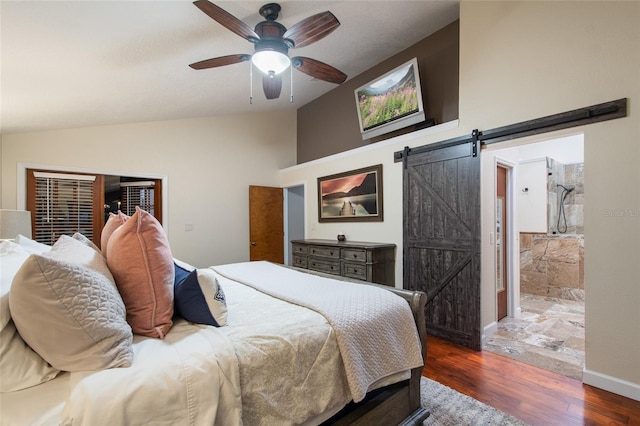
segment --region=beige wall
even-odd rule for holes
[[[401,165],[393,163],[392,153],[405,145],[416,146],[470,133],[473,128],[488,129],[621,98],[630,98],[629,117],[548,134],[545,138],[561,137],[583,132],[585,141],[585,190],[589,195],[585,205],[586,366],[585,382],[640,400],[640,264],[637,253],[640,235],[640,121],[632,106],[640,97],[640,2],[470,2],[461,3],[460,36],[460,101],[459,128],[438,134],[415,134],[384,142],[285,170],[280,174],[283,186],[306,183],[307,237],[332,238],[341,230],[351,239],[392,242],[402,248]],[[348,225],[317,224],[316,177],[378,163],[383,163],[385,222]],[[494,261],[483,254],[482,327],[495,322],[494,275],[487,266]],[[487,246],[493,215],[493,204],[483,201],[483,247]],[[397,283],[402,283],[400,266],[396,271]],[[541,137],[531,137],[524,141],[538,141]]]
[[[200,267],[249,260],[248,203],[248,186],[252,184],[279,186],[278,170],[295,163],[295,111],[260,114],[251,114],[85,128],[25,134],[4,135],[2,139],[2,208],[16,208],[18,199],[16,171],[18,162],[96,171],[110,174],[167,176],[168,209],[164,218],[174,256]],[[185,224],[193,224],[193,232],[185,231]]]
[[[489,128],[621,98],[640,99],[640,2],[468,2],[461,7],[461,35],[460,116],[463,127]],[[637,247],[640,237],[640,192],[628,188],[637,188],[640,183],[640,127],[631,107],[629,117],[572,130],[583,131],[585,140],[585,190],[589,195],[585,204],[586,373],[585,383],[608,384],[640,400],[640,301],[640,267],[637,258]],[[609,211],[623,211],[623,217],[610,217]]]

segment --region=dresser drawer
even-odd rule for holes
[[[346,261],[354,261],[367,262],[367,251],[363,249],[358,249],[344,248],[342,254],[342,259]]]
[[[292,251],[294,254],[298,253],[303,254],[307,254],[308,252],[309,246],[307,245],[293,243],[292,246]]]
[[[308,266],[308,258],[305,256],[293,254],[293,266],[306,269]]]
[[[392,244],[380,243],[346,241],[338,242],[334,240],[322,239],[310,239],[308,240],[292,240],[291,264],[295,267],[322,273],[393,286],[395,278],[395,252],[396,246]]]
[[[343,268],[342,275],[346,277],[354,278],[363,280],[367,281],[367,265],[361,263],[357,263],[343,262]]]
[[[335,247],[311,246],[309,246],[309,253],[310,255],[326,257],[328,258],[339,259],[340,255],[340,249]]]
[[[308,269],[309,269],[330,274],[339,275],[341,273],[339,261],[321,260],[316,258],[310,257],[308,261]]]

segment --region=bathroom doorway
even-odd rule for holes
[[[496,269],[496,322],[492,333],[487,333],[484,349],[581,380],[584,363],[584,224],[583,220],[584,192],[584,146],[582,134],[527,144],[515,142],[507,146],[488,151],[493,160],[496,187],[494,198],[496,209],[495,251]],[[513,178],[505,181],[514,183],[513,211],[507,208],[508,201],[500,201],[500,161],[507,161],[513,164]],[[503,284],[507,291],[511,290],[517,297],[508,299],[508,315],[503,318],[498,298]],[[507,252],[509,241],[516,246],[514,258],[502,261],[506,266],[501,268],[500,256]],[[513,238],[503,237],[508,229],[511,211],[515,225]],[[508,274],[509,268],[513,268],[512,274]]]

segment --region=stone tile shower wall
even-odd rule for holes
[[[572,300],[584,301],[584,237],[580,235],[555,235],[520,233],[520,287],[522,293],[526,293]]]
[[[584,301],[584,218],[583,214],[584,200],[584,163],[564,164],[547,157],[548,185],[548,234],[520,233],[520,280],[521,292],[526,293],[572,300]],[[564,213],[558,230],[559,201],[562,194],[562,188],[557,185],[562,185],[567,188],[575,188],[566,196],[564,204]],[[566,216],[566,230],[564,234],[564,221]]]

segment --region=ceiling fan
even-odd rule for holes
[[[218,57],[197,62],[189,65],[192,68],[198,70],[224,66],[251,60],[254,65],[263,72],[263,89],[267,99],[277,99],[280,95],[282,84],[281,73],[290,66],[308,75],[317,79],[337,84],[343,83],[347,77],[344,73],[329,65],[314,59],[300,56],[289,58],[288,53],[289,49],[307,46],[325,37],[335,30],[340,24],[336,17],[328,11],[311,16],[295,24],[288,29],[276,21],[281,8],[279,4],[273,3],[266,4],[260,8],[259,12],[266,20],[257,24],[254,30],[245,23],[219,7],[207,0],[198,0],[193,3],[207,15],[231,31],[255,45],[255,51],[252,55],[248,54],[237,54]]]

